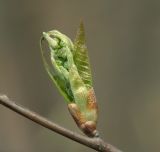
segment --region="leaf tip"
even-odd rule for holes
[[[83,20],[81,18],[80,22],[79,27],[76,34],[75,43],[75,44],[79,45],[77,44],[85,44],[86,40],[85,39],[85,32]]]

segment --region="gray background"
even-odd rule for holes
[[[75,35],[80,19],[84,20],[86,30],[87,42],[94,80],[94,85],[99,107],[99,117],[98,128],[103,138],[126,152],[160,152],[160,122],[159,118],[160,114],[160,50],[160,1],[150,0],[90,0],[83,1],[63,0],[38,0],[0,0],[0,93],[5,93],[13,100],[33,110],[67,128],[80,132],[70,116],[63,98],[60,95],[55,87],[50,80],[44,68],[41,57],[39,46],[39,40],[43,31],[48,31],[52,29],[57,29],[64,33],[73,39]],[[91,152],[92,150],[81,145],[71,141],[36,124],[1,106],[0,107],[0,152],[54,152],[72,151],[81,152]]]

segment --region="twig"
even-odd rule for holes
[[[100,138],[90,138],[76,133],[66,129],[54,123],[39,115],[34,112],[31,111],[19,105],[18,105],[12,101],[5,95],[0,95],[0,104],[1,104],[8,108],[33,121],[40,125],[53,131],[70,139],[87,146],[98,151],[103,152],[123,152],[113,146],[105,142]]]

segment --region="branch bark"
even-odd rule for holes
[[[100,138],[90,138],[83,135],[81,135],[75,132],[73,132],[54,123],[41,116],[36,113],[17,104],[12,101],[5,95],[0,95],[0,104],[23,116],[44,127],[55,132],[68,138],[81,144],[91,148],[97,151],[102,152],[123,152],[121,151],[110,144],[107,143]]]

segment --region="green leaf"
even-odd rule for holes
[[[90,66],[88,54],[88,52],[85,42],[86,44],[85,38],[85,34],[83,22],[81,22],[78,30],[77,33],[74,44],[74,53],[73,51],[74,61],[76,66],[78,70],[79,74],[81,77],[83,81],[87,87],[87,88],[91,88],[93,87],[92,84],[92,78]]]
[[[74,101],[72,93],[70,90],[69,84],[61,77],[58,76],[60,75],[57,75],[53,66],[52,64],[51,66],[50,59],[50,55],[48,55],[50,51],[51,50],[44,50],[42,47],[43,36],[40,41],[40,45],[42,57],[44,64],[45,68],[51,79],[58,89],[62,95],[66,99],[67,103],[70,103]]]

